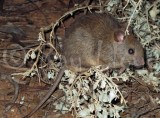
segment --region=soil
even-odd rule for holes
[[[20,49],[29,46],[38,44],[37,43],[38,34],[41,27],[47,26],[54,22],[67,11],[73,7],[72,3],[69,6],[69,0],[5,0],[3,9],[0,13],[0,27],[8,24],[6,23],[11,23],[15,25],[19,28],[24,31],[25,37],[19,39],[25,46],[21,46],[17,41],[13,40],[13,35],[9,33],[4,33],[0,32],[0,77],[0,117],[13,118],[21,118],[36,106],[44,96],[47,92],[50,86],[40,81],[38,77],[26,78],[26,80],[13,78],[17,82],[14,82],[10,79],[12,78],[11,74],[19,72],[23,72],[30,67],[23,64],[23,60],[26,52],[13,50],[14,49]],[[122,118],[160,118],[160,107],[156,105],[152,99],[153,96],[159,98],[160,96],[153,88],[152,86],[147,85],[139,78],[133,79],[132,77],[131,81],[126,82],[118,83],[121,91],[127,91],[127,93],[124,93],[125,98],[128,102],[128,108],[121,114]],[[50,98],[41,109],[38,110],[31,118],[39,118],[43,117],[52,118],[69,118],[74,117],[69,113],[62,115],[61,112],[54,112],[54,107],[52,106],[53,102],[53,98]],[[60,34],[63,34],[64,28],[60,28],[63,30],[57,32]],[[53,96],[58,96],[59,92],[57,91]],[[13,101],[17,94],[17,98],[15,102]],[[19,92],[16,94],[15,92],[16,88]],[[80,4],[83,0],[78,1],[80,2]],[[24,50],[27,51],[28,49]]]

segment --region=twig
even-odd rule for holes
[[[129,34],[128,31],[128,29],[130,25],[136,11],[138,7],[142,1],[143,0],[139,0],[138,3],[137,3],[135,8],[128,22],[127,28],[126,29],[125,34]]]
[[[11,84],[13,84],[15,92],[14,98],[13,99],[11,103],[15,103],[18,97],[19,90],[19,86],[17,82],[16,82],[12,79],[11,78],[11,77],[6,78],[9,80]],[[6,105],[5,111],[8,112],[13,106],[14,105]]]

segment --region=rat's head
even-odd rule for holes
[[[126,65],[134,65],[136,67],[140,67],[144,65],[144,51],[142,46],[135,37],[132,32],[128,32],[130,33],[130,35],[126,35],[126,37],[124,31],[120,30],[118,30],[114,32],[114,47],[116,54],[115,52],[116,57],[119,62],[120,63]]]

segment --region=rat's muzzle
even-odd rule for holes
[[[140,58],[136,58],[134,61],[134,66],[138,68],[143,67],[145,63],[144,58],[142,57]]]

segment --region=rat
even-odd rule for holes
[[[64,62],[64,66],[60,70],[56,78],[55,82],[47,94],[38,105],[39,106],[36,106],[34,110],[29,113],[26,118],[30,116],[39,109],[52,94],[55,90],[59,83],[64,73],[64,70],[68,69],[74,72],[81,72],[85,71],[93,66],[101,65],[103,69],[104,68],[120,68],[120,73],[124,72],[125,68],[129,66],[129,65],[133,65],[136,67],[140,67],[144,65],[144,51],[142,46],[138,40],[136,38],[132,30],[130,30],[129,35],[125,35],[126,26],[125,25],[118,22],[113,16],[108,13],[92,13],[90,14],[84,15],[77,19],[66,29],[64,38],[62,41],[62,54]]]
[[[133,65],[136,67],[140,67],[144,65],[144,51],[142,46],[138,40],[136,38],[131,29],[130,27],[129,30],[130,35],[125,35],[126,25],[123,23],[120,24],[114,17],[107,13],[93,13],[79,18],[67,29],[65,34],[65,38],[62,43],[63,47],[62,54],[64,56],[65,60],[65,64],[69,70],[71,70],[75,72],[79,72],[84,71],[88,69],[92,66],[102,65],[102,67],[116,68],[120,68],[121,73],[123,72],[128,65]]]

